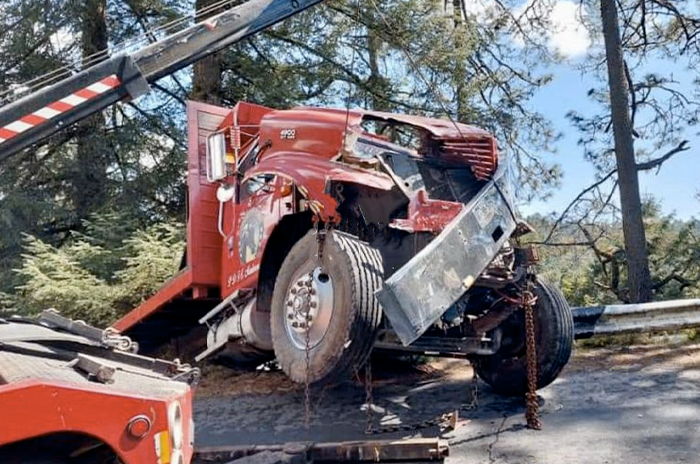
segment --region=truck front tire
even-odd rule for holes
[[[538,367],[538,389],[545,387],[555,380],[570,358],[574,337],[573,319],[569,306],[560,291],[554,286],[539,279],[533,291],[537,298],[535,308],[535,322],[536,348]],[[492,387],[496,392],[507,395],[523,395],[527,390],[527,374],[524,338],[525,336],[523,310],[518,310],[502,324],[504,332],[503,339],[505,343],[495,355],[481,356],[475,359],[474,366],[479,377]]]
[[[366,361],[372,349],[381,317],[381,309],[375,293],[381,286],[383,275],[382,259],[378,251],[351,235],[336,231],[328,232],[323,244],[322,259],[318,258],[317,232],[311,231],[296,243],[284,260],[276,280],[272,301],[271,316],[272,343],[279,365],[292,380],[299,383],[324,384],[341,380],[355,369],[359,369]]]

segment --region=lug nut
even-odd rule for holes
[[[288,300],[287,302],[287,306],[291,307],[293,306],[293,302],[292,300]]]
[[[291,291],[292,294],[296,294],[297,293],[297,289],[296,288],[292,288]]]
[[[291,312],[290,311],[287,315],[287,318],[291,320],[294,319],[294,314]]]
[[[311,295],[315,295],[316,294],[316,290],[312,288],[309,290],[309,294]]]
[[[293,322],[291,323],[293,324],[291,324],[293,328],[297,328],[299,327],[299,323],[295,321]]]
[[[309,315],[306,316],[306,320],[310,322],[311,321],[313,320],[313,316],[309,314]]]
[[[304,283],[302,281],[298,281],[297,284],[297,285],[301,287],[302,286],[304,286]]]
[[[313,301],[309,303],[309,305],[311,308],[315,308],[317,307],[317,303]]]

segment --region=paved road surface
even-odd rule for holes
[[[538,432],[525,429],[522,400],[496,396],[481,381],[478,385],[478,410],[462,413],[456,430],[441,433],[450,443],[451,456],[446,463],[636,463],[700,463],[700,345],[673,348],[645,347],[627,349],[585,351],[577,354],[560,378],[554,384],[540,392],[544,402],[542,409],[544,430]],[[360,381],[336,388],[311,392],[314,411],[309,432],[304,428],[304,392],[277,372],[244,373],[216,370],[204,382],[195,404],[198,445],[246,445],[252,443],[275,443],[303,440],[330,441],[362,438],[367,418],[363,409],[366,393]],[[414,424],[450,411],[470,401],[472,388],[471,369],[462,361],[442,360],[434,364],[417,368],[393,362],[374,362],[375,385],[373,395],[377,410],[374,416],[377,423]],[[435,427],[419,431],[424,436],[435,436],[441,432]],[[384,437],[417,436],[417,432],[402,432]]]

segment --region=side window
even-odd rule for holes
[[[247,200],[258,193],[270,193],[274,187],[274,182],[275,176],[271,174],[260,174],[262,175],[255,176],[247,180],[242,184],[240,196],[240,202],[248,201]]]

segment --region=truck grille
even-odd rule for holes
[[[478,180],[489,180],[496,170],[498,161],[497,144],[494,138],[489,136],[479,136],[481,137],[459,138],[448,138],[440,139],[441,153],[446,158],[452,158],[456,160],[462,160],[466,159],[471,167],[473,173]]]

